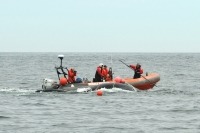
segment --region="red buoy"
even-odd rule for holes
[[[60,85],[64,86],[65,85],[67,84],[67,79],[63,77],[64,78],[60,78]]]
[[[115,77],[114,81],[117,83],[121,83],[121,79],[122,80],[118,75],[117,77]]]
[[[102,96],[103,95],[103,91],[101,90],[97,90],[96,94],[99,96]]]

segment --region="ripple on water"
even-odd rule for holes
[[[8,119],[12,117],[4,116],[0,116],[0,119]]]

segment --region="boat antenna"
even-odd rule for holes
[[[60,67],[62,67],[62,59],[63,61],[64,55],[58,55],[58,57],[61,61],[60,63]]]
[[[113,76],[113,68],[112,67],[113,67],[112,54],[112,52],[110,56],[111,61],[111,68],[109,70],[112,81],[114,81]],[[115,81],[114,83],[112,88],[114,88]]]
[[[60,63],[60,67],[55,67],[57,71],[58,78],[60,81],[60,76],[58,75],[63,74],[66,79],[66,77],[67,73],[65,72],[64,72],[62,64],[62,61],[64,57],[64,55],[58,55],[58,59],[59,58],[61,62]],[[60,68],[62,72],[59,72],[59,70]],[[68,71],[67,67],[66,68]]]
[[[113,81],[113,73],[114,75],[113,70],[113,65],[112,56],[112,52],[111,55],[111,78]]]

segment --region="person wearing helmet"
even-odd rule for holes
[[[73,68],[72,68],[68,70],[68,82],[71,83],[75,83],[75,78],[77,71]]]
[[[133,76],[134,79],[139,78],[140,78],[142,73],[143,73],[143,69],[142,69],[140,64],[138,63],[135,65],[130,65],[129,67],[133,69],[135,73],[134,74],[134,78]]]
[[[93,80],[93,82],[102,82],[103,80],[103,63],[100,63],[96,70],[95,77]]]

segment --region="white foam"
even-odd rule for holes
[[[87,92],[91,91],[91,88],[87,87],[89,88],[77,88],[77,92],[81,93],[82,92]]]
[[[107,92],[131,92],[132,93],[134,91],[127,90],[121,89],[123,88],[117,88],[115,87],[111,89],[101,88],[100,90]]]
[[[3,87],[5,88],[0,88],[0,92],[17,92],[24,93],[31,92],[35,92],[35,90],[22,89],[18,88],[13,88]]]

